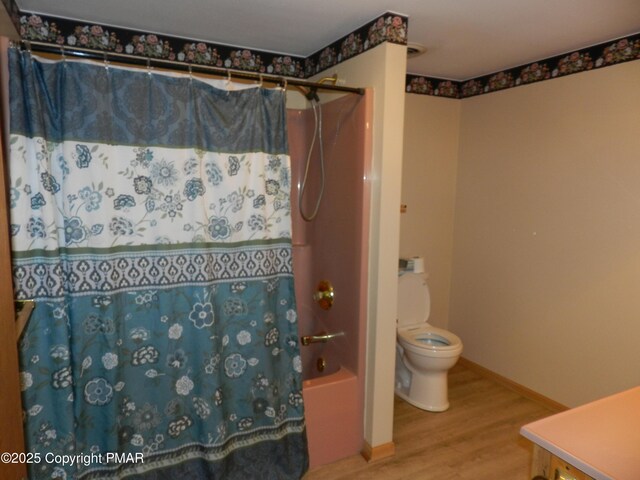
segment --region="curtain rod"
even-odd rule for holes
[[[60,45],[55,45],[43,42],[22,40],[21,42],[28,51],[58,54],[62,56],[70,55],[93,60],[118,61],[126,64],[141,65],[149,68],[153,66],[183,71],[214,74],[220,76],[272,83],[283,87],[292,86],[308,87],[311,91],[323,90],[364,95],[364,89],[360,88],[326,84],[277,75],[248,72],[225,68],[147,57],[141,57],[124,53],[110,52],[100,52],[80,47],[71,47]]]

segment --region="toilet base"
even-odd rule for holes
[[[447,377],[448,371],[446,370],[441,372],[417,373],[414,371],[412,375],[410,388],[408,394],[401,389],[396,389],[395,393],[401,398],[413,405],[421,409],[434,412],[439,412],[446,411],[450,405],[448,401],[448,381]]]
[[[443,405],[436,405],[438,406],[424,404],[420,402],[414,400],[404,393],[396,389],[395,393],[398,397],[418,408],[427,411],[434,412],[442,412],[448,410],[449,406],[448,402]]]

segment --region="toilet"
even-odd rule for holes
[[[462,352],[463,346],[459,337],[449,331],[432,326],[427,323],[430,311],[430,296],[425,274],[411,273],[404,273],[399,276],[398,293],[396,361],[395,393],[401,398],[420,409],[437,412],[449,409],[447,375],[449,369],[455,365]]]

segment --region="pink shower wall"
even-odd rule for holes
[[[364,376],[368,242],[370,141],[367,120],[371,112],[370,93],[362,97],[351,95],[323,104],[322,117],[325,175],[325,189],[318,215],[312,222],[305,222],[299,214],[297,202],[298,192],[314,130],[313,110],[288,110],[288,120],[293,190],[292,204],[294,255],[294,269],[301,336],[325,331],[329,333],[344,332],[344,336],[322,343],[302,347],[305,407],[312,467],[361,452],[363,437]],[[318,144],[316,139],[303,205],[304,211],[308,214],[313,211],[320,187],[320,165]],[[330,280],[335,290],[334,306],[326,312],[310,298],[319,280]],[[316,363],[320,356],[328,363],[325,372],[317,372]]]

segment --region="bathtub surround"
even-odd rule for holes
[[[31,477],[118,478],[132,474],[192,478],[260,478],[266,468],[280,478],[299,479],[308,467],[291,247],[290,174],[283,90],[196,80],[184,75],[153,73],[83,62],[41,61],[26,52],[10,49],[11,87],[10,187],[14,282],[18,299],[34,299],[37,305],[20,341],[21,382],[27,452],[95,455],[93,464],[72,465],[30,464]],[[101,463],[99,453],[144,454],[144,463]]]
[[[322,332],[343,334],[324,343],[314,343],[301,347],[304,384],[303,390],[311,467],[328,463],[357,453],[362,449],[365,370],[365,344],[367,313],[367,268],[369,228],[369,208],[370,190],[367,178],[370,174],[370,130],[365,127],[371,119],[372,91],[363,96],[347,95],[337,99],[326,98],[337,95],[322,94],[326,101],[320,106],[322,122],[325,181],[324,192],[317,216],[310,222],[303,221],[296,201],[315,127],[313,109],[288,110],[288,131],[292,165],[292,185],[293,251],[296,293],[300,335],[314,335]],[[302,205],[305,212],[313,211],[320,188],[319,137],[314,146]],[[323,310],[312,298],[320,280],[329,280],[333,285],[336,298],[330,310]],[[324,366],[322,371],[317,368],[319,360]]]

